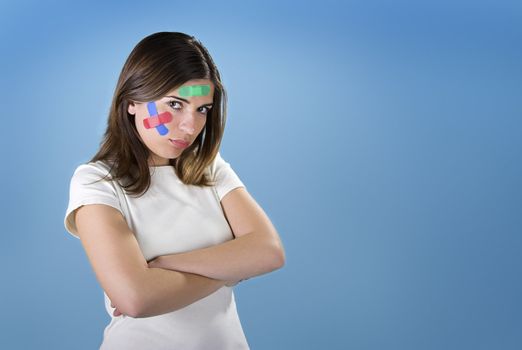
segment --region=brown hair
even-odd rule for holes
[[[148,189],[151,182],[148,160],[150,152],[139,136],[134,121],[135,116],[128,113],[129,101],[151,101],[159,99],[172,90],[193,79],[210,79],[214,85],[213,108],[211,108],[204,128],[193,143],[177,159],[169,159],[169,166],[173,167],[180,180],[186,184],[202,186],[212,186],[206,174],[206,168],[211,164],[218,152],[226,121],[226,93],[221,81],[219,72],[206,48],[195,37],[179,32],[159,32],[148,36],[141,40],[132,51],[124,64],[117,83],[109,113],[108,124],[99,150],[90,162],[101,160],[108,162],[111,166],[112,179],[117,180],[126,191],[132,194],[144,194]]]

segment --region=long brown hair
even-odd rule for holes
[[[124,64],[117,83],[109,113],[108,124],[99,150],[90,162],[102,160],[110,164],[112,179],[117,180],[126,192],[136,195],[146,193],[151,182],[148,160],[150,152],[139,136],[134,121],[135,116],[128,113],[129,101],[151,101],[159,99],[175,88],[192,79],[210,79],[214,85],[213,109],[211,108],[204,128],[193,143],[177,159],[169,159],[169,166],[173,167],[180,180],[186,184],[202,186],[212,186],[205,169],[211,164],[218,152],[226,121],[226,93],[221,81],[219,72],[206,48],[195,37],[179,32],[159,32],[148,36],[141,40],[132,51]]]

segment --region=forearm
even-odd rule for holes
[[[175,271],[152,267],[145,270],[140,280],[140,284],[137,288],[140,301],[137,306],[137,311],[136,318],[142,318],[160,315],[166,313],[178,310],[195,302],[213,293],[225,285],[226,281],[223,281],[185,272]]]
[[[281,267],[281,259],[277,247],[268,241],[261,235],[250,233],[232,240],[213,246],[182,253],[161,256],[156,259],[155,266],[167,269],[193,273],[215,279],[229,281],[235,281],[242,280],[270,272]]]

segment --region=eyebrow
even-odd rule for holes
[[[165,96],[168,97],[178,99],[183,101],[189,104],[191,103],[187,100],[177,96]],[[209,104],[204,104],[199,107],[210,106],[214,104],[212,103],[207,103]]]

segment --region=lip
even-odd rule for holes
[[[168,140],[172,143],[171,144],[178,148],[185,148],[189,146],[190,144],[191,143],[178,139],[170,139]]]

